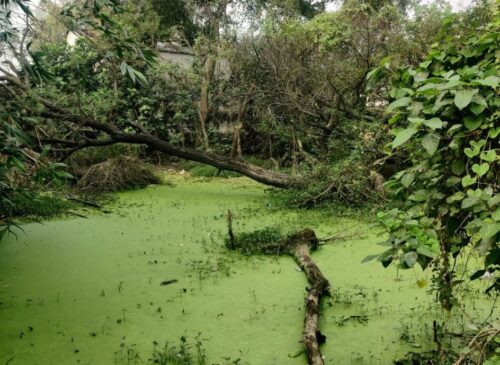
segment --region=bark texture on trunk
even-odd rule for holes
[[[307,358],[308,365],[324,365],[323,357],[320,350],[320,345],[325,341],[326,337],[322,335],[318,328],[319,324],[320,303],[322,296],[329,293],[330,284],[324,276],[318,266],[311,257],[310,252],[318,247],[319,241],[313,229],[305,229],[273,242],[268,242],[265,240],[254,240],[234,235],[232,225],[233,216],[229,209],[227,217],[229,239],[226,243],[226,247],[247,254],[252,253],[272,255],[288,254],[294,257],[296,262],[304,272],[310,284],[306,301],[303,337],[303,341]]]
[[[231,152],[230,157],[232,158],[236,158],[236,157],[240,158],[244,157],[242,156],[241,139],[241,135],[240,131],[241,131],[241,125],[237,125],[233,127],[233,136]]]
[[[175,157],[181,158],[210,165],[222,170],[235,171],[254,180],[267,185],[283,188],[298,187],[306,185],[306,180],[299,176],[289,175],[271,171],[243,160],[218,155],[213,153],[187,148],[174,146],[152,135],[144,133],[131,134],[127,133],[119,133],[115,132],[111,133],[111,137],[114,141],[118,142],[138,144],[144,144],[154,149]]]
[[[309,229],[305,229],[290,237],[291,247],[290,253],[292,254],[295,260],[304,272],[311,286],[306,301],[306,313],[304,323],[303,339],[309,365],[324,365],[323,357],[319,347],[324,338],[321,334],[318,328],[319,318],[319,304],[322,296],[328,293],[330,285],[328,281],[321,272],[318,266],[312,259],[310,255],[310,249],[315,248],[318,244],[318,240],[313,230]]]
[[[203,77],[201,82],[200,95],[200,99],[198,103],[198,113],[200,125],[200,130],[202,143],[205,149],[209,149],[208,131],[207,133],[206,122],[210,111],[209,94],[210,87],[214,76],[216,61],[214,55],[208,55],[205,64],[205,68]]]

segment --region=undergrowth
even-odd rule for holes
[[[266,227],[266,228],[249,232],[243,232],[234,235],[234,239],[226,238],[225,243],[226,247],[232,250],[236,250],[245,255],[262,254],[270,254],[272,255],[277,254],[285,249],[286,243],[284,242],[286,237],[278,228],[272,227]]]
[[[241,174],[232,171],[224,170],[220,170],[212,166],[200,164],[192,164],[188,169],[193,177],[214,177],[227,178],[240,177]]]
[[[12,207],[11,216],[16,217],[21,217],[48,218],[57,216],[62,214],[75,206],[75,204],[56,195],[49,194],[33,193],[34,192],[27,194],[20,193],[14,195],[11,199],[13,203]]]

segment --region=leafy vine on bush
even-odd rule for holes
[[[453,306],[453,287],[460,281],[455,279],[451,261],[466,247],[472,247],[485,257],[485,267],[473,274],[471,280],[486,275],[494,280],[487,290],[500,290],[500,278],[494,273],[500,270],[500,212],[499,179],[500,167],[499,136],[500,132],[498,87],[499,83],[499,21],[496,15],[497,20],[479,29],[476,35],[463,39],[459,36],[450,36],[451,41],[434,47],[424,62],[416,69],[406,68],[393,72],[394,87],[390,93],[392,100],[386,110],[393,114],[389,121],[394,137],[390,148],[407,154],[411,164],[409,168],[396,174],[385,186],[404,202],[404,210],[397,209],[378,214],[378,220],[389,234],[389,239],[384,243],[391,247],[376,258],[385,266],[396,260],[401,268],[410,268],[418,262],[424,269],[433,261],[437,272],[435,280],[441,305],[448,310]],[[371,73],[372,80],[383,77],[391,70],[386,63]],[[443,25],[453,35],[453,24],[449,21]]]

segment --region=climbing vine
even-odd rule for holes
[[[435,46],[417,69],[407,68],[392,71],[387,63],[376,69],[369,76],[373,80],[392,74],[394,88],[390,92],[391,101],[386,110],[392,115],[388,122],[391,127],[394,138],[390,146],[392,153],[407,155],[409,167],[393,176],[385,185],[396,196],[402,199],[402,208],[379,213],[378,220],[390,236],[385,243],[390,247],[376,258],[386,267],[395,260],[401,268],[410,268],[418,263],[425,269],[432,263],[435,273],[435,283],[439,300],[444,308],[450,310],[454,304],[453,289],[460,281],[455,278],[453,260],[466,248],[475,250],[484,257],[484,267],[473,274],[471,280],[485,276],[493,279],[486,291],[500,290],[500,278],[494,273],[500,270],[500,249],[498,245],[500,236],[499,179],[500,167],[499,136],[500,132],[498,87],[499,83],[499,21],[495,20],[467,38],[454,35],[451,20],[443,25],[450,35],[450,42]]]

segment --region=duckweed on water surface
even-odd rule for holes
[[[111,209],[114,213],[23,225],[26,234],[7,238],[0,246],[0,364],[128,364],[159,363],[171,353],[179,354],[183,345],[189,359],[179,363],[277,365],[304,365],[301,340],[306,281],[291,257],[245,256],[226,250],[224,244],[227,208],[233,210],[235,230],[242,232],[274,225],[289,229],[311,227],[321,236],[348,229],[362,233],[323,246],[313,255],[332,285],[332,296],[324,301],[321,328],[327,339],[322,349],[327,364],[386,364],[409,351],[424,351],[432,346],[432,318],[444,318],[428,293],[430,278],[417,269],[397,272],[394,268],[384,269],[376,262],[361,263],[364,257],[381,251],[376,244],[380,240],[366,223],[326,216],[313,212],[271,212],[266,207],[267,199],[262,188],[241,178],[227,180],[184,182],[172,186],[158,186],[139,191],[120,193]],[[467,290],[466,299],[471,304],[466,315],[458,310],[447,317],[447,323],[464,330],[473,319],[487,317],[491,304],[481,298],[481,287]]]

